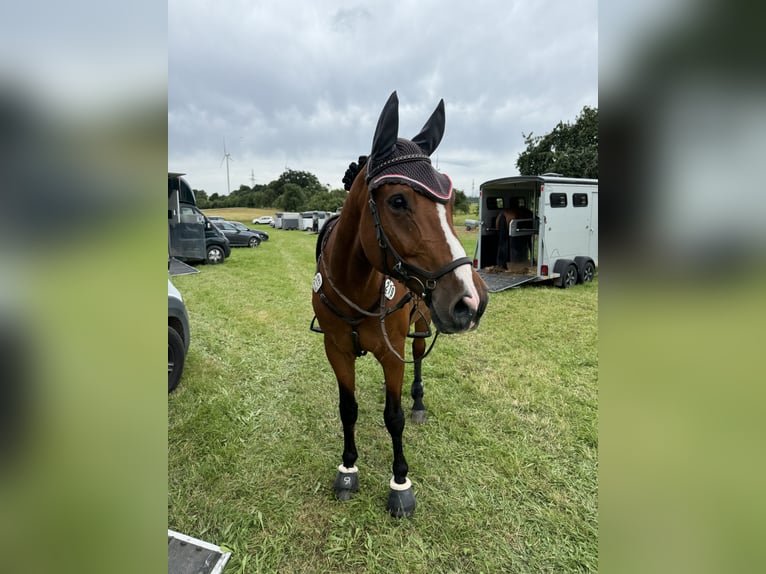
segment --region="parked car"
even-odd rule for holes
[[[232,221],[225,222],[232,225],[241,231],[245,231],[257,234],[260,237],[261,241],[267,241],[269,238],[268,232],[262,231],[249,228],[245,225],[240,222]]]
[[[255,219],[253,219],[252,223],[255,224],[263,224],[272,225],[274,220],[272,216],[262,216]]]
[[[169,393],[177,387],[183,373],[186,355],[188,351],[190,339],[190,332],[188,312],[180,292],[168,278],[168,389]]]
[[[261,240],[258,234],[250,230],[243,231],[226,221],[213,221],[212,224],[220,230],[234,247],[243,246],[254,248],[260,245]]]
[[[225,219],[224,217],[220,216],[214,216],[210,215],[212,216],[205,216],[211,221],[224,221]]]

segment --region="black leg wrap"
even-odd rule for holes
[[[391,515],[396,518],[405,517],[411,517],[414,512],[416,506],[416,502],[411,484],[409,480],[406,481],[407,488],[403,490],[394,487],[392,478],[392,485],[389,492],[387,508]]]
[[[358,490],[359,489],[358,472],[354,467],[354,472],[347,472],[339,468],[334,484],[335,495],[338,500],[346,501],[351,499]]]

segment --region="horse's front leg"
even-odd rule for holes
[[[424,388],[421,371],[422,358],[425,354],[426,348],[426,339],[422,337],[415,337],[412,343],[412,352],[414,363],[414,375],[411,387],[411,395],[413,402],[411,417],[413,423],[418,424],[424,423],[426,419],[426,413],[425,406],[423,402]],[[415,333],[424,334],[429,331],[429,322],[426,318],[427,310],[423,310],[417,319],[414,324]]]
[[[408,477],[408,467],[403,450],[402,436],[405,425],[405,417],[401,402],[401,394],[404,372],[404,365],[389,354],[382,363],[385,372],[386,390],[386,400],[384,412],[384,421],[392,440],[393,452],[393,476],[390,482],[390,488],[387,508],[393,517],[411,516],[415,509],[416,503],[411,483]]]
[[[355,465],[358,455],[355,443],[355,426],[358,414],[358,406],[355,396],[355,356],[343,352],[326,344],[326,353],[337,378],[339,393],[339,410],[344,436],[344,447],[342,455],[342,463],[339,467],[334,484],[335,495],[340,500],[350,500],[358,490],[359,485],[358,476],[358,470]]]
[[[414,361],[414,375],[411,387],[411,396],[413,400],[412,412],[411,413],[412,422],[416,424],[421,424],[425,422],[426,418],[426,412],[424,402],[423,404],[424,388],[421,372],[422,362],[422,357],[425,352],[426,343],[424,339],[420,338],[414,340],[412,346]]]

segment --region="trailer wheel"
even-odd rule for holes
[[[588,283],[592,281],[595,275],[595,264],[591,261],[587,261],[583,265],[579,275],[580,282],[584,283]]]
[[[573,263],[567,266],[561,281],[561,288],[565,289],[570,287],[576,284],[578,280],[578,270],[576,265]]]

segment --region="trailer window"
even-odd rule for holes
[[[551,207],[556,208],[562,208],[567,206],[567,195],[564,193],[551,193],[549,197],[550,197],[550,203]]]
[[[487,197],[487,208],[491,210],[504,209],[503,201],[503,197]]]
[[[588,203],[588,195],[585,193],[574,193],[573,196],[572,203],[573,207],[587,207]]]
[[[511,204],[516,207],[526,208],[527,207],[526,202],[526,198],[522,197],[514,197],[512,198],[511,199]]]

